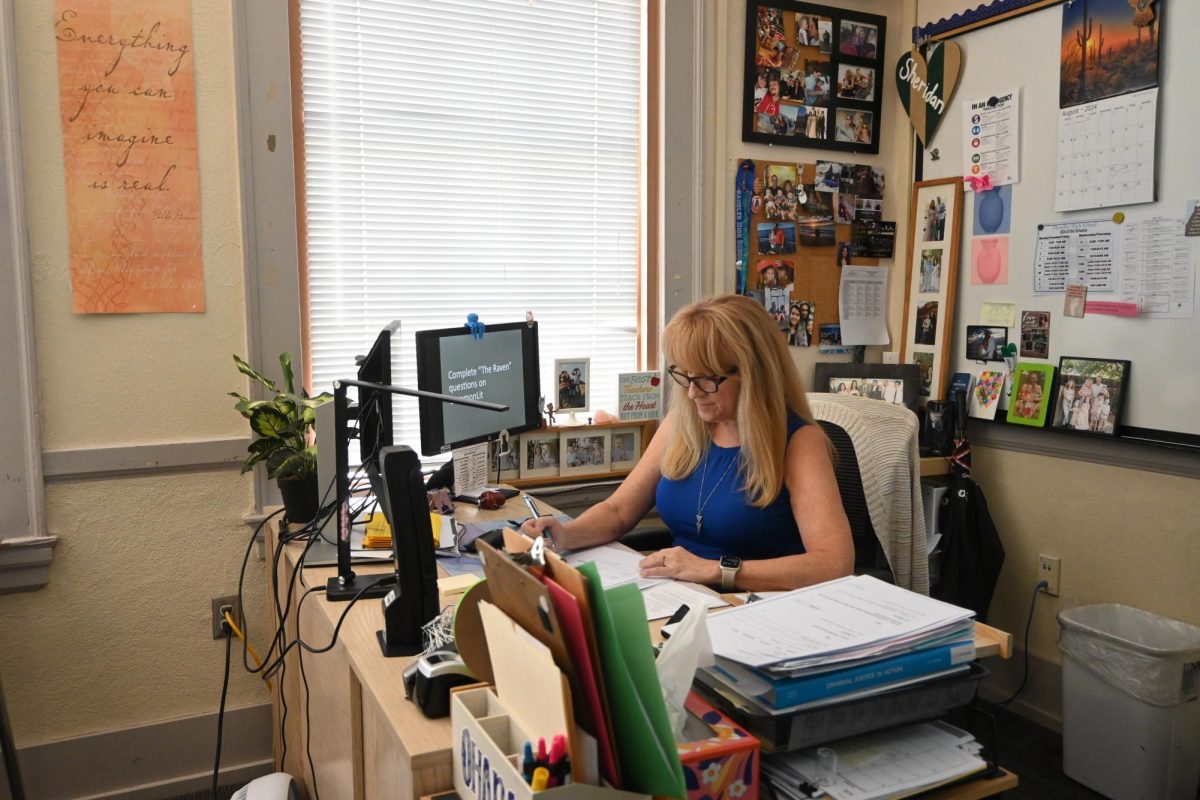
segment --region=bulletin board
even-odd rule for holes
[[[751,208],[749,232],[749,260],[746,287],[747,293],[769,305],[768,267],[778,275],[780,265],[790,277],[789,302],[810,302],[815,304],[813,339],[810,346],[817,347],[818,325],[839,323],[838,303],[841,269],[838,262],[839,244],[852,242],[852,224],[837,221],[839,201],[857,203],[859,197],[848,193],[816,191],[816,163],[779,162],[755,160],[755,201]],[[787,191],[787,176],[795,173],[792,189],[802,185],[809,200],[781,218],[768,204],[773,185],[782,191]],[[882,204],[883,174],[875,169],[876,179],[868,193],[871,201],[877,201],[881,218],[888,215]],[[769,242],[769,235],[778,223],[787,234],[782,252],[773,252]],[[876,266],[879,259],[850,255],[853,265]],[[768,233],[766,242],[760,235],[764,230]],[[874,205],[864,196],[863,205]]]
[[[983,302],[1009,302],[1017,304],[1017,329],[1010,329],[1010,342],[1018,339],[1021,310],[1050,312],[1049,353],[1046,359],[1023,358],[1019,360],[1057,365],[1061,356],[1130,360],[1132,367],[1120,425],[1200,437],[1200,318],[1172,319],[1130,318],[1093,314],[1080,318],[1064,318],[1064,295],[1034,293],[1034,258],[1038,224],[1112,219],[1116,212],[1124,213],[1124,224],[1161,217],[1183,220],[1191,202],[1200,198],[1200,159],[1195,156],[1196,126],[1200,119],[1200,94],[1195,91],[1194,76],[1200,73],[1200,48],[1196,48],[1194,32],[1200,29],[1200,3],[1177,0],[1156,0],[1161,22],[1154,203],[1055,213],[1060,52],[1063,6],[1053,6],[952,38],[963,48],[964,64],[956,94],[923,157],[923,179],[962,175],[964,138],[963,103],[1016,90],[1020,92],[1020,161],[1018,182],[1012,186],[1008,273],[1006,285],[973,285],[971,267],[975,209],[972,191],[965,192],[951,372],[976,372],[983,367],[965,357],[965,325],[978,323]],[[1188,238],[1194,278],[1200,238]],[[1089,293],[1088,301],[1121,299],[1119,293]]]

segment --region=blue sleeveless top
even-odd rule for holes
[[[702,558],[715,560],[723,555],[734,555],[744,559],[763,559],[804,553],[805,549],[790,504],[790,495],[785,484],[773,503],[764,508],[751,506],[740,484],[739,467],[740,447],[722,447],[710,444],[706,470],[702,463],[689,475],[679,480],[661,477],[655,494],[659,516],[672,531],[675,544]],[[788,438],[807,423],[801,418],[789,415],[787,430]],[[702,504],[703,508],[703,528],[698,534],[696,521],[697,507]],[[703,497],[699,496],[703,475]]]

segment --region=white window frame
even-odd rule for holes
[[[251,363],[271,363],[283,349],[298,357],[304,344],[299,312],[301,289],[293,134],[293,80],[297,73],[292,58],[295,0],[259,0],[234,5],[234,34],[246,289],[248,351]],[[649,121],[659,129],[650,139],[658,154],[658,175],[651,178],[653,207],[643,209],[643,222],[653,216],[659,231],[651,252],[643,252],[643,261],[656,267],[658,290],[641,311],[641,324],[657,332],[676,310],[699,298],[707,259],[702,221],[703,189],[700,166],[705,152],[703,106],[707,55],[704,5],[684,0],[646,0],[647,9],[659,17],[645,44],[657,54],[646,62],[657,65],[657,86],[668,76],[674,85],[691,87],[691,92],[666,92],[667,113]],[[259,507],[278,501],[276,489],[260,475],[255,486]],[[657,353],[643,353],[642,362],[657,363]]]

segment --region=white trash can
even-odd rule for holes
[[[1200,775],[1200,628],[1127,606],[1106,604],[1067,609],[1059,614],[1060,632],[1059,645],[1063,658],[1063,768],[1067,776],[1115,800],[1195,800]]]

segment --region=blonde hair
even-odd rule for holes
[[[741,439],[740,474],[743,488],[754,507],[765,507],[775,500],[783,486],[787,440],[787,419],[790,412],[810,422],[814,422],[799,373],[787,349],[785,337],[762,305],[743,295],[722,295],[702,300],[679,311],[663,331],[664,353],[668,363],[693,374],[731,375],[735,369],[741,384],[735,417]],[[710,431],[687,396],[688,388],[675,384],[672,406],[672,435],[664,454],[661,474],[676,481],[692,473],[699,465],[709,443]]]

